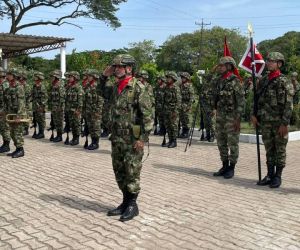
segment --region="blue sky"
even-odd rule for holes
[[[43,26],[25,29],[17,34],[25,34],[74,38],[73,42],[67,44],[67,53],[71,53],[72,49],[80,51],[99,49],[104,50],[119,49],[117,48],[127,47],[130,42],[137,42],[145,40],[154,40],[156,45],[160,45],[171,35],[176,35],[185,32],[192,32],[201,28],[194,22],[201,22],[202,17],[205,23],[212,23],[205,28],[216,26],[220,26],[226,28],[232,28],[240,30],[241,34],[247,35],[247,23],[251,22],[254,29],[254,39],[256,43],[266,39],[273,39],[289,31],[300,31],[300,1],[296,0],[274,0],[270,1],[246,0],[163,0],[128,0],[128,2],[121,4],[117,15],[122,23],[121,27],[115,30],[106,26],[103,22],[87,19],[77,19],[69,21],[83,27],[83,30],[69,25],[59,26]],[[60,13],[67,13],[67,9],[60,9],[56,11],[52,9],[40,9],[37,11],[32,11],[26,15],[24,21],[36,21],[50,17],[58,17]],[[59,50],[47,52],[32,55],[48,58],[53,58],[55,54],[59,54]],[[8,22],[1,20],[0,32],[9,32]]]

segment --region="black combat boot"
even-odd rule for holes
[[[208,131],[206,132],[206,136],[205,140],[208,141],[210,140],[211,136],[211,135],[210,131]]]
[[[267,170],[268,170],[267,174],[262,180],[257,182],[257,185],[263,186],[270,185],[272,180],[274,176],[274,174],[275,166],[274,166],[270,164],[268,165],[267,166]]]
[[[110,134],[109,133],[108,129],[103,129],[103,131],[100,136],[102,137],[106,137]]]
[[[92,137],[92,143],[86,148],[89,150],[95,150],[99,148],[99,138],[94,137],[93,139]]]
[[[40,129],[38,134],[36,135],[35,139],[40,139],[45,138],[44,131],[44,129]]]
[[[281,183],[282,183],[281,179],[282,173],[284,167],[282,166],[276,166],[276,173],[274,177],[272,179],[269,187],[272,188],[276,188],[280,187]]]
[[[163,136],[166,132],[166,128],[163,126],[161,126],[158,132],[158,135]]]
[[[107,216],[115,216],[122,215],[127,207],[128,203],[128,194],[130,194],[126,191],[122,191],[123,195],[123,200],[122,202],[117,208],[109,210],[107,213]]]
[[[60,132],[58,132],[56,137],[54,138],[53,139],[54,144],[55,143],[63,141],[62,140],[62,133]]]
[[[157,125],[156,127],[155,125],[154,134],[154,135],[158,135]]]
[[[225,172],[223,176],[225,179],[229,179],[233,177],[234,176],[234,172],[235,166],[237,164],[230,163],[229,167],[228,168]]]
[[[36,133],[35,132],[32,136],[32,138],[36,139],[36,138],[38,134]]]
[[[17,158],[25,156],[24,155],[24,151],[23,147],[19,147],[21,148],[17,148],[15,152],[12,154],[12,158]]]
[[[52,141],[53,143],[53,141],[55,137],[54,138],[54,133],[52,131],[51,137],[50,135],[49,141]]]
[[[138,195],[139,194],[136,194],[128,193],[128,204],[125,210],[122,214],[120,218],[120,221],[124,222],[132,219],[139,214],[139,211],[138,206],[136,202]]]
[[[177,140],[176,139],[172,139],[169,144],[168,147],[169,148],[173,148],[177,147]]]
[[[161,145],[163,147],[168,147],[170,144],[171,140],[170,139],[168,143],[167,144],[165,137]]]
[[[11,151],[10,150],[10,145],[9,147],[10,141],[4,141],[2,146],[0,148],[0,153],[3,153]]]
[[[79,143],[79,136],[74,136],[71,141],[70,144],[72,146],[78,145]]]
[[[27,127],[25,127],[23,133],[24,136],[29,135],[29,128]]]
[[[205,138],[203,130],[202,131],[202,135],[201,133],[200,141],[205,141]]]
[[[225,161],[224,162],[223,160],[222,165],[223,163],[222,168],[219,169],[219,171],[214,173],[213,176],[224,176],[224,175],[227,170],[229,166],[229,161],[227,160]]]
[[[183,128],[182,131],[181,136],[180,134],[179,138],[188,138],[189,128]]]
[[[214,133],[212,133],[211,132],[210,137],[208,141],[209,142],[214,142],[215,138]]]

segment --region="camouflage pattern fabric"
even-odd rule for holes
[[[35,118],[39,128],[39,130],[44,130],[45,128],[45,113],[47,102],[47,92],[46,88],[42,82],[38,87],[35,83],[32,89],[32,108],[34,113],[35,111]]]
[[[287,126],[289,125],[293,107],[293,101],[294,89],[292,84],[283,74],[271,80],[268,79],[268,75],[259,82],[257,91],[258,97],[258,110],[257,117],[260,123],[262,136],[266,151],[267,161],[267,165],[284,167],[286,160],[286,147],[288,140],[288,136],[283,138],[279,136],[278,131],[281,124]]]
[[[157,85],[155,89],[154,88],[155,104],[155,112],[158,119],[158,123],[160,128],[164,127],[164,98],[165,88],[165,84],[161,84],[163,85]]]
[[[177,138],[178,130],[179,110],[181,106],[181,97],[180,90],[176,83],[175,83],[171,85],[166,85],[164,99],[164,121],[166,129],[168,134],[169,140],[174,140]]]
[[[215,100],[217,113],[216,120],[216,127],[217,143],[220,154],[221,161],[223,162],[229,160],[231,164],[236,164],[238,159],[239,153],[239,137],[240,131],[234,131],[234,121],[240,120],[244,109],[244,105],[245,101],[244,96],[244,91],[242,86],[239,80],[235,75],[231,74],[231,75],[224,79],[220,76],[217,81]]]
[[[4,81],[2,82],[0,82],[0,133],[3,139],[3,141],[10,141],[11,138],[9,130],[9,126],[7,122],[6,122],[5,103],[5,94],[8,88],[8,82]]]
[[[143,150],[138,152],[133,147],[136,141],[139,140],[146,142],[153,126],[152,121],[152,115],[151,100],[144,85],[133,77],[123,91],[119,95],[117,86],[114,86],[114,90],[112,96],[111,117],[112,133],[110,138],[112,145],[112,162],[116,180],[120,189],[132,193],[139,193],[140,189],[140,174],[142,167],[142,159],[144,152]]]
[[[188,129],[190,124],[190,116],[192,108],[192,104],[194,99],[194,90],[191,82],[185,82],[187,83],[182,83],[180,86],[181,97],[182,99],[179,116],[180,118],[180,122],[183,128],[184,129]]]

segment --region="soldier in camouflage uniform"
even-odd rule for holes
[[[90,70],[88,73],[88,82],[84,95],[83,113],[85,114],[89,133],[92,139],[92,140],[91,144],[86,148],[89,150],[94,150],[99,148],[99,141],[101,130],[100,126],[102,118],[102,111],[104,100],[102,96],[97,93],[97,82],[99,78],[99,73],[95,70]]]
[[[81,128],[81,137],[88,136],[86,133],[88,133],[87,128],[88,125],[87,124],[85,110],[84,96],[87,88],[88,88],[88,74],[90,70],[91,69],[87,69],[82,72],[82,79],[81,83],[83,94],[83,104],[81,116],[81,122],[80,120]],[[85,145],[84,143],[84,148],[87,149],[88,145],[88,141],[86,141]],[[83,125],[84,123],[84,127]]]
[[[13,157],[14,158],[24,157],[24,149],[23,147],[24,143],[23,132],[24,128],[24,124],[19,120],[26,115],[26,110],[25,105],[26,107],[25,93],[24,89],[16,80],[17,74],[16,70],[12,69],[7,71],[6,77],[9,83],[9,87],[5,93],[5,113],[10,114],[19,115],[14,122],[10,124],[10,133],[16,148],[17,149],[13,152],[6,155]]]
[[[145,85],[146,89],[146,90],[148,93],[151,99],[152,106],[154,107],[155,103],[154,93],[153,88],[149,82],[148,83],[149,77],[149,75],[147,71],[145,70],[141,70],[138,74],[138,80]]]
[[[44,85],[43,81],[45,78],[43,73],[41,72],[35,72],[33,76],[34,78],[34,83],[31,96],[32,96],[32,109],[35,115],[35,119],[37,123],[39,130],[38,134],[32,136],[32,138],[39,139],[40,139],[45,137],[44,133],[45,125],[45,114],[47,102],[47,90],[45,84]]]
[[[68,86],[66,91],[65,110],[66,110],[72,132],[73,137],[70,143],[70,145],[74,146],[79,144],[80,126],[80,118],[82,110],[83,102],[83,92],[82,88],[79,83],[80,77],[79,73],[76,71],[71,71],[70,73],[69,71]]]
[[[251,117],[252,122],[255,126],[259,126],[261,129],[262,138],[265,146],[267,162],[266,161],[268,171],[267,175],[264,179],[257,183],[259,185],[268,185],[272,188],[278,188],[281,184],[281,175],[286,163],[286,147],[288,140],[288,127],[292,113],[294,89],[292,83],[280,72],[280,68],[285,64],[284,56],[278,52],[270,52],[267,57],[266,65],[269,72],[270,73],[261,79],[258,84],[257,94],[258,102],[258,112]]]
[[[171,148],[177,147],[178,124],[179,116],[179,110],[181,106],[181,97],[180,90],[176,82],[178,78],[175,72],[174,71],[170,71],[166,73],[167,83],[165,88],[164,101],[164,121],[167,133],[168,133],[169,141],[168,143],[162,143],[162,147],[166,147]]]
[[[63,85],[65,90],[65,94],[66,93],[69,86],[69,72],[66,71],[64,74],[64,79],[65,77]],[[67,112],[65,108],[64,113],[64,117],[65,125],[63,131],[64,133],[67,132]],[[69,145],[69,141],[68,143],[67,140],[63,143],[66,145]],[[66,100],[66,97],[65,98]]]
[[[163,135],[166,133],[166,129],[164,123],[164,97],[166,82],[166,78],[164,75],[160,75],[157,80],[157,84],[154,90],[155,102],[155,114],[157,121],[157,122],[159,125],[159,130],[157,133],[157,124],[154,124],[155,128],[154,133],[154,135],[158,134],[159,135]]]
[[[112,144],[112,162],[117,183],[123,194],[123,202],[115,209],[108,211],[108,216],[121,215],[120,220],[125,221],[131,220],[135,216],[139,214],[138,206],[136,202],[140,189],[140,176],[142,165],[142,160],[144,152],[144,145],[147,141],[152,128],[152,112],[150,96],[146,91],[145,86],[135,78],[133,77],[135,64],[135,59],[131,56],[126,54],[122,54],[115,57],[113,61],[113,65],[106,68],[101,78],[101,84],[104,84],[106,79],[114,73],[118,84],[114,86],[112,97],[111,124],[112,131],[110,139]]]
[[[293,110],[291,120],[291,125],[297,125],[299,128],[300,123],[299,118],[300,120],[299,114],[300,110],[299,109],[299,105],[300,89],[300,85],[298,81],[297,80],[298,74],[297,72],[293,72],[291,75],[291,81],[293,85],[294,89],[293,106]]]
[[[49,109],[51,112],[52,117],[53,121],[53,126],[56,130],[57,134],[57,136],[53,138],[52,142],[61,142],[62,140],[63,129],[63,125],[65,98],[65,88],[61,80],[61,71],[59,70],[55,70],[49,75],[52,79],[50,92],[48,102]]]
[[[217,142],[221,160],[223,164],[222,168],[218,172],[214,173],[214,176],[222,176],[226,179],[232,178],[234,175],[234,171],[239,155],[239,145],[240,123],[241,118],[244,108],[244,103],[245,101],[243,88],[239,79],[233,73],[236,64],[233,58],[228,56],[220,58],[218,70],[221,75],[216,82],[215,104],[216,112],[216,126]]]
[[[11,151],[10,150],[9,143],[10,145],[11,136],[10,138],[9,126],[6,120],[5,105],[5,100],[6,92],[9,86],[7,81],[5,79],[6,74],[3,68],[1,66],[0,69],[0,133],[3,139],[3,143],[1,147],[0,148],[0,153],[3,153]]]
[[[180,86],[181,96],[181,105],[179,113],[180,124],[182,125],[182,132],[179,137],[180,138],[188,138],[189,127],[190,123],[190,116],[192,108],[192,104],[194,100],[194,91],[192,83],[190,74],[187,72],[180,72],[181,82]]]

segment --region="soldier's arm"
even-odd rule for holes
[[[22,115],[24,114],[26,109],[25,92],[23,87],[19,86],[17,90],[18,106],[17,114]]]
[[[244,110],[245,100],[244,91],[242,86],[239,80],[237,79],[236,78],[235,87],[235,97],[237,106],[236,107],[236,111],[237,119],[241,119]]]
[[[81,86],[78,86],[78,94],[77,92],[78,96],[78,101],[77,110],[81,112],[82,111],[83,103],[83,91]]]
[[[294,89],[292,83],[286,78],[284,78],[280,89],[278,90],[283,91],[284,95],[284,102],[283,104],[284,108],[282,112],[282,116],[281,121],[282,119],[282,125],[286,126],[289,125],[292,114],[293,104]],[[280,100],[280,97],[279,98]]]

